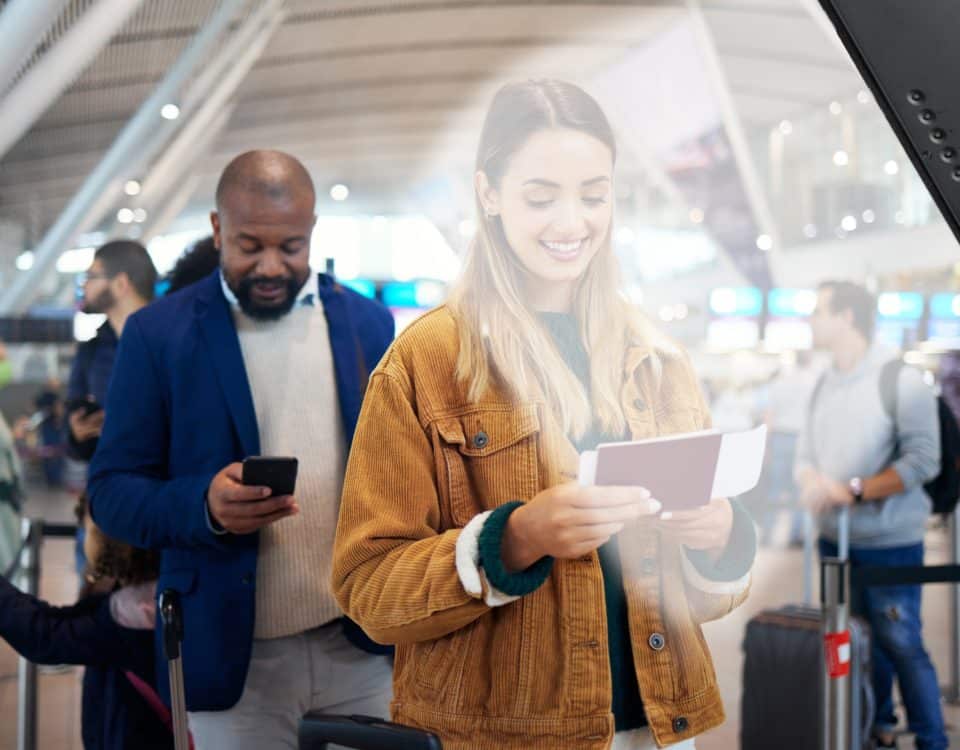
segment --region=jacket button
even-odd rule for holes
[[[639,411],[643,411],[647,408],[646,403],[642,398],[638,398],[633,401],[633,406]]]
[[[659,633],[654,633],[650,635],[648,641],[649,645],[652,649],[656,651],[660,651],[664,648],[665,644],[665,639],[663,635]]]
[[[649,575],[656,571],[656,560],[651,557],[642,558],[640,565],[642,574]]]
[[[672,728],[675,733],[682,733],[686,731],[689,727],[688,720],[684,717],[681,716],[674,719],[672,723]]]
[[[484,432],[480,430],[473,438],[473,444],[475,448],[481,449],[487,446],[489,439],[488,435]]]
[[[252,576],[249,574],[245,574],[241,579],[241,583],[245,585],[250,585],[252,582]]]

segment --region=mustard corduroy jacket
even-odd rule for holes
[[[438,733],[446,750],[598,750],[609,747],[614,730],[603,580],[597,552],[575,560],[556,560],[550,577],[537,591],[500,606],[492,606],[485,578],[481,590],[465,587],[463,529],[479,514],[512,500],[529,500],[546,487],[576,478],[578,457],[573,445],[561,437],[544,403],[516,403],[495,388],[474,404],[454,376],[459,341],[451,311],[443,306],[412,323],[394,343],[370,378],[348,464],[334,552],[333,589],[342,607],[376,641],[396,644],[392,719]],[[699,624],[726,615],[746,597],[750,578],[720,584],[700,577],[680,547],[639,524],[621,531],[620,545],[634,666],[651,731],[660,747],[691,738],[723,722],[724,714],[713,665]],[[686,354],[655,333],[626,350],[621,397],[633,439],[705,429],[711,421]]]

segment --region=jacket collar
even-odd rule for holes
[[[254,405],[234,320],[219,270],[215,272],[199,283],[194,311],[201,331],[211,353],[217,378],[224,392],[240,442],[246,455],[260,455],[259,431]],[[366,373],[364,362],[344,290],[333,278],[324,273],[311,276],[298,298],[313,291],[318,297],[326,318],[343,423],[349,446],[358,420]]]

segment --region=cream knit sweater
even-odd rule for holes
[[[235,307],[233,311],[258,423],[262,456],[293,456],[299,459],[296,497],[301,513],[261,529],[256,586],[255,638],[277,638],[304,632],[342,615],[330,589],[331,558],[346,459],[346,448],[326,319],[319,301],[316,307],[299,306],[277,321],[254,321]]]

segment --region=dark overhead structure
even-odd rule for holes
[[[820,0],[844,44],[955,236],[960,241],[960,87],[957,83],[957,73],[960,69],[960,48],[957,44],[957,35],[960,30],[960,2],[950,0]]]

